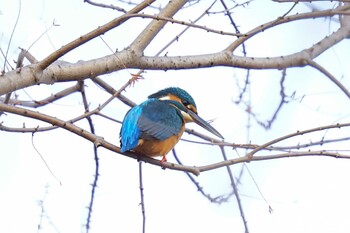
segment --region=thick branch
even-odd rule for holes
[[[181,69],[189,69],[218,66],[224,66],[254,69],[281,69],[289,67],[300,67],[308,65],[308,62],[318,56],[331,47],[348,36],[350,29],[347,27],[341,27],[340,29],[320,41],[315,45],[309,48],[293,54],[285,56],[266,58],[244,57],[236,56],[227,51],[223,51],[218,53],[188,56],[170,56],[156,57],[138,56],[131,50],[126,50],[100,58],[87,61],[81,61],[74,64],[58,61],[50,66],[42,72],[37,72],[35,65],[31,65],[15,71],[10,71],[0,78],[0,95],[37,84],[45,83],[50,84],[57,82],[74,81],[109,73],[126,68],[149,69],[158,70]]]
[[[175,170],[185,171],[193,173],[194,175],[198,175],[202,172],[211,170],[235,164],[248,162],[282,158],[289,157],[310,156],[314,155],[323,156],[328,156],[338,158],[345,158],[350,159],[350,155],[345,155],[334,152],[324,151],[326,150],[318,151],[289,152],[278,154],[259,156],[252,156],[257,152],[266,148],[278,142],[297,136],[305,134],[329,129],[345,127],[349,127],[350,123],[338,124],[314,128],[290,134],[273,140],[257,147],[246,155],[246,156],[199,167],[191,166],[187,166],[166,162],[162,162],[158,160],[131,152],[120,153],[120,148],[106,141],[102,138],[83,129],[71,123],[37,112],[0,103],[0,111],[6,112],[43,121],[58,127],[65,129],[82,137],[92,142],[96,146],[101,146],[107,149],[124,155],[128,157],[147,162],[158,166]]]
[[[161,30],[167,22],[168,21],[158,20],[154,19],[156,20],[152,20],[150,24],[144,29],[130,46],[131,50],[133,50],[137,53],[142,53],[144,50]],[[160,17],[166,17],[170,18],[178,12],[187,2],[187,0],[175,0],[173,1],[169,1],[169,2],[166,6],[158,15]]]
[[[334,152],[322,151],[305,151],[303,152],[290,152],[279,154],[268,155],[262,156],[255,156],[251,158],[248,157],[250,156],[246,156],[217,163],[203,166],[197,167],[201,173],[202,172],[217,169],[221,167],[224,167],[234,165],[234,164],[250,162],[255,161],[262,161],[275,159],[286,158],[296,157],[309,156],[325,156],[329,157],[338,158],[350,159],[350,155],[345,155]]]
[[[323,39],[313,46],[309,48],[296,53],[285,56],[266,58],[246,57],[234,56],[229,49],[217,53],[187,56],[174,56],[176,57],[166,56],[161,57],[153,56],[144,56],[137,54],[131,49],[127,49],[117,53],[103,57],[87,61],[83,61],[73,64],[61,61],[57,61],[42,71],[34,64],[12,71],[6,73],[0,79],[0,95],[34,85],[43,83],[50,84],[57,82],[76,81],[129,68],[161,70],[178,69],[191,69],[218,66],[224,66],[253,69],[283,69],[289,67],[300,67],[308,65],[308,62],[312,60],[336,44],[349,36],[350,30],[350,24],[345,24],[336,31]],[[135,40],[133,47],[139,50],[144,48],[144,44]],[[150,41],[155,34],[148,34]],[[165,23],[165,21],[160,20],[159,22]]]
[[[261,25],[247,32],[245,36],[239,38],[226,48],[227,51],[233,51],[242,44],[246,41],[259,33],[271,28],[275,28],[278,25],[286,23],[289,23],[293,21],[309,19],[313,19],[323,17],[330,17],[336,15],[343,14],[345,15],[349,13],[348,11],[350,6],[348,5],[344,5],[346,6],[341,6],[335,9],[326,10],[322,11],[317,11],[298,14],[293,15],[289,16],[280,17],[275,20],[269,22]],[[349,28],[347,28],[347,32],[345,33],[349,34]]]
[[[108,142],[102,138],[83,129],[69,122],[64,121],[48,115],[41,113],[25,109],[4,104],[0,103],[0,111],[6,112],[31,118],[43,121],[67,130],[82,137],[89,141],[91,141],[96,147],[100,146],[112,151],[125,155],[125,156],[139,160],[165,168],[168,168],[172,170],[176,170],[187,171],[199,176],[199,172],[196,167],[180,165],[172,163],[166,162],[162,162],[159,160],[154,159],[150,157],[144,156],[131,152],[127,152],[121,153],[120,148]]]
[[[142,10],[148,6],[156,0],[146,0],[141,3],[129,11],[125,14],[92,31],[83,36],[82,36],[75,40],[64,46],[58,50],[51,54],[40,62],[38,63],[38,67],[40,70],[44,70],[46,68],[55,61],[57,60],[65,54],[79,46],[89,41],[94,38],[103,34],[123,23],[128,19],[129,19],[128,14],[131,14],[136,13]]]

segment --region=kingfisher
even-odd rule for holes
[[[167,162],[166,156],[171,149],[177,144],[185,129],[185,123],[194,122],[218,137],[224,139],[221,134],[197,114],[197,107],[193,98],[184,90],[178,87],[169,87],[150,95],[147,100],[129,110],[125,116],[122,125],[120,133],[121,152],[130,151],[134,151],[143,155],[151,157],[162,156],[161,162]]]

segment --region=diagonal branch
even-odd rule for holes
[[[165,25],[167,21],[153,19],[151,22],[139,35],[130,46],[131,50],[138,54],[141,54],[150,43]],[[169,1],[167,5],[162,9],[158,15],[160,17],[165,17],[170,18],[178,12],[187,2],[187,0],[175,0],[173,1]]]
[[[97,186],[99,175],[99,160],[97,146],[98,145],[94,144],[93,147],[95,166],[95,172],[93,182],[91,185],[92,186],[90,200],[88,207],[88,214],[86,222],[86,233],[90,232],[90,227],[92,215],[92,212],[94,204],[95,197]],[[85,90],[84,84],[82,81],[80,84],[81,89],[80,90],[84,106],[84,108],[85,112],[89,112],[89,106]],[[95,129],[91,116],[87,116],[86,118],[88,122],[91,134],[95,134]]]
[[[9,98],[8,103],[14,105],[20,105],[20,106],[36,108],[41,107],[54,102],[60,99],[76,92],[80,90],[81,88],[80,84],[81,85],[78,81],[77,84],[62,90],[44,99],[40,100],[32,100],[30,101],[26,100],[10,99]],[[6,99],[2,97],[0,97],[0,101],[1,101],[6,104]]]
[[[263,161],[276,159],[287,158],[297,157],[314,156],[324,156],[336,158],[350,159],[350,155],[342,154],[335,152],[330,152],[322,150],[323,151],[310,151],[296,152],[292,152],[277,154],[259,156],[255,156],[251,158],[250,159],[248,155],[243,157],[238,158],[220,162],[208,165],[197,167],[199,171],[199,172],[203,172],[212,170],[217,169],[223,167],[230,166],[235,164],[251,162],[256,161]]]
[[[244,34],[247,36],[241,37],[235,41],[224,50],[226,50],[232,52],[238,47],[246,41],[259,33],[266,31],[268,29],[273,28],[277,25],[288,23],[299,20],[312,19],[322,17],[328,17],[343,14],[345,15],[349,13],[348,11],[350,7],[350,5],[344,5],[346,6],[341,6],[335,9],[320,11],[310,12],[297,14],[289,16],[283,16],[264,24],[260,25]],[[348,30],[347,33],[349,33]]]
[[[54,52],[40,62],[38,63],[38,67],[41,71],[45,69],[55,61],[57,60],[64,55],[77,47],[99,36],[120,25],[126,21],[128,18],[129,20],[128,14],[138,13],[139,12],[154,2],[156,0],[145,0],[125,14],[90,32],[83,36],[82,36],[59,49]]]
[[[225,195],[221,195],[213,197],[208,193],[205,192],[203,187],[201,186],[199,182],[196,181],[194,177],[190,173],[185,171],[185,173],[187,176],[196,187],[199,192],[206,198],[211,202],[214,203],[221,204],[225,202],[228,202],[230,198],[233,194],[233,192],[230,193]],[[172,149],[173,154],[175,159],[178,164],[183,165],[183,164],[178,157],[175,149]]]
[[[245,216],[241,200],[240,196],[238,192],[238,188],[233,176],[230,166],[226,166],[227,170],[231,182],[231,186],[233,190],[234,196],[236,197],[237,205],[238,205],[241,216],[245,230],[245,233],[249,233],[247,221]],[[220,146],[221,151],[225,162],[226,161],[228,160],[226,154],[224,147]]]
[[[118,6],[116,6],[112,4],[108,5],[103,3],[99,3],[89,0],[85,0],[83,1],[93,6],[102,7],[102,8],[106,8],[119,11],[126,13],[126,10]]]
[[[307,61],[311,60],[318,56],[328,49],[349,36],[350,30],[350,25],[346,24],[314,45],[307,49],[285,56],[272,57],[268,58],[235,56],[229,49],[216,53],[188,56],[165,56],[161,57],[149,56],[143,56],[139,54],[135,54],[132,50],[128,49],[103,57],[86,61],[82,61],[72,64],[67,62],[57,61],[42,71],[38,70],[36,65],[30,65],[14,71],[7,72],[0,80],[0,95],[26,87],[42,83],[51,84],[57,82],[77,81],[103,74],[111,73],[118,70],[130,68],[156,70],[183,69],[194,69],[206,67],[223,66],[253,69],[282,69],[290,67],[302,67],[308,65]],[[322,17],[332,15],[336,13],[343,14],[343,12],[338,12],[331,11],[317,12],[317,14],[312,14],[313,17]],[[135,42],[133,46],[139,49],[144,46]],[[240,37],[237,41],[242,39]]]
[[[30,110],[8,105],[0,103],[0,111],[6,112],[31,118],[45,122],[61,128],[71,132],[78,135],[93,143],[97,147],[101,146],[109,150],[126,156],[137,160],[141,160],[148,163],[156,165],[163,168],[168,168],[173,170],[187,171],[199,176],[199,172],[198,168],[191,166],[180,165],[168,162],[162,162],[158,160],[132,152],[126,152],[122,153],[120,150],[120,147],[118,147],[113,144],[108,142],[101,137],[89,132],[84,129],[77,126],[70,122],[64,121],[54,117],[45,114]]]
[[[350,127],[350,123],[339,124],[324,126],[297,132],[275,139],[257,147],[247,154],[246,156],[199,167],[193,166],[188,166],[167,162],[162,162],[158,160],[132,152],[127,152],[121,153],[120,148],[108,142],[102,138],[83,129],[69,122],[64,121],[51,116],[30,110],[25,109],[0,103],[0,111],[6,112],[43,121],[53,125],[67,130],[93,143],[96,147],[101,146],[107,149],[120,154],[155,165],[173,170],[186,171],[198,175],[202,172],[233,165],[233,164],[274,159],[290,157],[311,156],[325,156],[350,159],[350,155],[340,154],[336,152],[322,151],[287,152],[286,153],[261,156],[252,156],[256,153],[276,143],[296,136],[328,129],[332,129],[346,127]]]
[[[329,72],[324,67],[320,65],[316,62],[312,60],[308,60],[310,61],[307,61],[310,66],[316,69],[322,73],[332,81],[350,100],[350,93],[348,89]]]

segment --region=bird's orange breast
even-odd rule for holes
[[[182,135],[185,129],[185,128],[184,124],[178,135],[174,135],[164,140],[155,140],[157,139],[152,140],[140,139],[138,145],[134,150],[139,153],[143,155],[150,156],[150,157],[161,156],[165,157],[165,155],[169,153],[174,147],[177,143]]]

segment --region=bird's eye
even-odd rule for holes
[[[188,101],[184,100],[183,99],[182,104],[187,107],[190,103]]]

